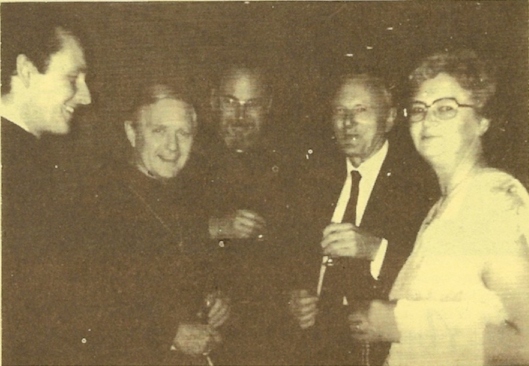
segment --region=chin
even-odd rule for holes
[[[69,124],[65,124],[65,125],[58,126],[54,126],[54,128],[49,130],[49,134],[50,133],[58,135],[65,135],[69,133],[71,129]]]
[[[343,146],[341,147],[341,151],[348,157],[355,157],[359,155],[360,153],[359,149],[349,145],[347,146]]]

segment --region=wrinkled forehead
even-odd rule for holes
[[[157,126],[159,125],[169,127],[181,128],[186,130],[190,130],[194,129],[195,117],[194,109],[188,104],[182,101],[168,98],[164,98],[156,101],[155,103],[148,105],[142,107],[139,112],[139,121],[142,126]]]
[[[343,105],[344,104],[359,104],[376,106],[385,108],[390,107],[389,95],[384,88],[374,85],[365,79],[359,78],[352,78],[344,81],[335,94],[333,101],[333,104]]]
[[[232,96],[240,100],[246,100],[265,97],[266,95],[266,87],[263,79],[259,74],[245,70],[238,70],[231,72],[224,76],[221,81],[220,94]]]

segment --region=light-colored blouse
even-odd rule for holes
[[[506,320],[506,314],[499,297],[485,285],[483,278],[484,271],[491,261],[510,261],[520,254],[519,248],[520,242],[527,244],[529,237],[529,196],[524,187],[512,176],[494,169],[484,169],[462,181],[449,195],[436,203],[425,220],[418,235],[413,252],[399,274],[390,294],[390,299],[397,300],[395,315],[401,338],[400,342],[393,344],[387,362],[390,366],[433,365],[467,366],[484,364],[484,329],[487,324],[500,324]]]

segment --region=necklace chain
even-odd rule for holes
[[[176,221],[178,226],[178,236],[171,228],[162,218],[152,207],[139,192],[138,192],[130,185],[126,185],[132,193],[136,195],[138,199],[142,202],[144,206],[147,210],[162,226],[170,235],[178,239],[178,247],[182,249],[183,243],[182,230],[179,224],[178,225],[178,220]]]

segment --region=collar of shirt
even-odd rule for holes
[[[346,159],[346,165],[347,175],[331,221],[338,223],[342,221],[350,194],[351,188],[351,171],[356,170],[361,174],[361,179],[359,185],[359,193],[356,210],[356,226],[360,225],[361,221],[372,191],[383,163],[387,155],[389,147],[388,141],[386,141],[380,149],[357,168],[354,167],[348,159]]]

